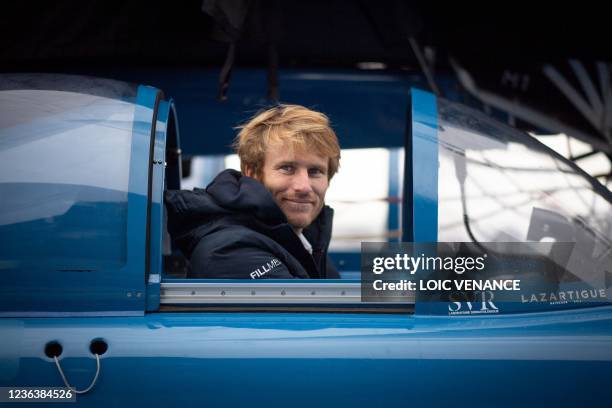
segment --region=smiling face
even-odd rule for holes
[[[258,175],[251,170],[246,168],[246,175],[258,179],[271,192],[274,200],[286,216],[289,223],[297,233],[312,223],[319,214],[324,204],[325,194],[329,185],[328,174],[328,158],[302,149],[295,149],[289,144],[271,144],[266,150],[264,164]]]

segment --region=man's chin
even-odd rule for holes
[[[288,223],[295,229],[302,229],[307,227],[312,223],[312,219],[309,217],[293,217],[289,216],[288,219]]]

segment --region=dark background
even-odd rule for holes
[[[457,79],[450,60],[457,62],[477,80],[479,87],[537,110],[583,132],[603,151],[612,139],[609,127],[595,128],[541,73],[545,64],[555,66],[576,88],[581,89],[567,61],[578,60],[597,84],[597,63],[604,63],[609,75],[612,58],[609,14],[595,3],[487,2],[482,3],[384,0],[379,1],[315,0],[311,1],[211,0],[160,1],[124,0],[63,1],[5,1],[0,16],[0,69],[5,72],[22,71],[79,73],[133,80],[140,75],[171,69],[170,80],[181,81],[181,70],[208,68],[221,70],[232,43],[236,46],[232,68],[260,67],[267,70],[340,68],[355,69],[362,62],[382,62],[385,72],[422,76],[424,87],[429,87],[410,40],[414,40],[443,96],[474,104]],[[528,130],[547,131],[540,126],[507,117],[512,124]],[[609,116],[612,103],[604,88],[601,96]],[[283,86],[279,83],[281,98]]]

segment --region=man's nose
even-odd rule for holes
[[[311,181],[307,169],[301,169],[295,173],[293,179],[293,188],[296,192],[303,193],[308,193],[314,191],[312,190]]]

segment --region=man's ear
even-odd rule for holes
[[[250,177],[255,178],[256,175],[254,170],[249,166],[245,166],[243,170],[243,174],[246,176]]]

